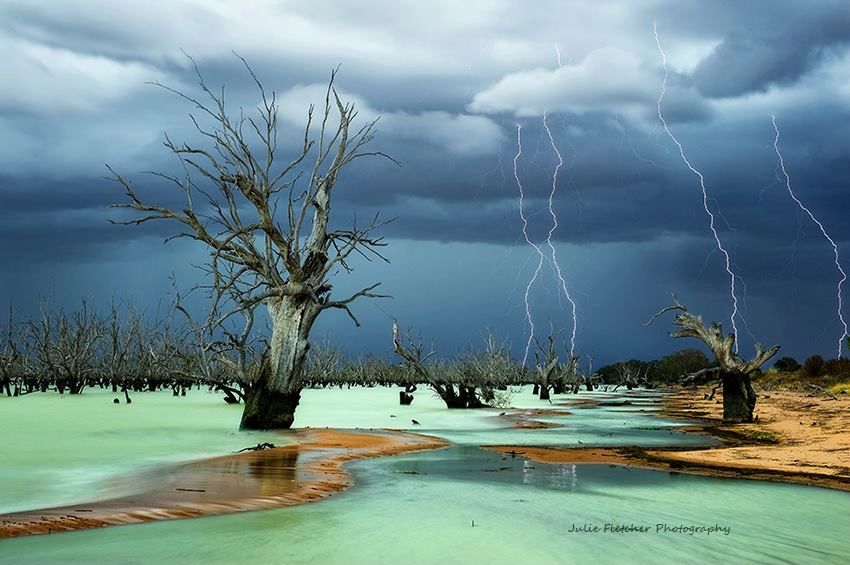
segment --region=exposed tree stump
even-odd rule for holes
[[[244,410],[240,425],[240,429],[262,430],[291,428],[295,417],[295,411],[300,401],[301,390],[300,388],[290,392],[281,392],[270,390],[263,386],[258,384],[246,393]]]
[[[673,320],[678,329],[670,334],[673,338],[690,337],[698,339],[706,345],[714,355],[717,366],[702,370],[687,377],[686,380],[695,381],[699,378],[712,377],[721,379],[723,391],[723,421],[727,423],[752,422],[754,409],[757,401],[757,396],[751,385],[750,375],[776,354],[780,348],[778,345],[765,350],[759,342],[755,344],[756,356],[748,362],[734,351],[736,337],[734,332],[724,336],[721,323],[713,322],[707,328],[701,317],[692,314],[673,296],[674,304],[656,313],[644,326],[648,326],[657,318],[667,312],[675,310],[681,311]]]

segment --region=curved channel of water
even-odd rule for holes
[[[398,407],[395,389],[361,389],[349,391],[308,391],[295,424],[305,426],[408,428],[445,437],[456,445],[447,449],[349,464],[357,484],[348,491],[316,503],[284,509],[13,539],[0,542],[0,562],[21,563],[389,563],[642,563],[846,563],[850,550],[850,493],[801,486],[691,476],[604,465],[551,465],[536,463],[479,449],[482,444],[611,445],[679,445],[709,440],[677,432],[678,424],[654,417],[638,395],[582,394],[615,405],[568,409],[572,415],[543,418],[564,427],[541,430],[512,430],[497,410],[482,412],[447,411],[426,393],[418,393],[413,407]],[[514,402],[532,409],[558,407],[535,400],[526,392]],[[209,417],[220,408],[212,406],[196,424],[211,433]],[[246,437],[236,433],[234,444],[250,444]],[[4,486],[21,485],[4,473]],[[5,419],[5,403],[1,401],[0,418]],[[75,435],[69,434],[65,441],[73,445]],[[616,405],[629,397],[631,405]],[[135,450],[128,458],[144,456]]]

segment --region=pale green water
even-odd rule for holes
[[[419,393],[413,407],[398,407],[396,390],[373,389],[352,391],[309,391],[296,424],[359,427],[407,427],[448,437],[460,445],[449,449],[351,464],[357,484],[345,493],[301,507],[217,517],[148,524],[0,541],[0,562],[21,563],[495,563],[847,563],[850,552],[850,494],[800,486],[686,476],[603,465],[544,465],[483,451],[474,447],[479,438],[489,438],[485,443],[509,443],[520,437],[527,443],[576,443],[581,436],[596,442],[666,444],[694,441],[672,430],[638,430],[633,428],[667,424],[647,414],[616,407],[575,410],[573,416],[558,419],[568,427],[554,430],[509,430],[494,414],[445,410]],[[572,523],[649,525],[649,533],[569,533]],[[730,534],[655,533],[657,524],[730,527]],[[209,430],[209,419],[218,407],[198,411],[196,426]],[[517,404],[550,407],[524,395]],[[423,423],[420,427],[410,424],[411,417]],[[611,425],[622,427],[609,437]],[[0,413],[7,430],[6,412]]]
[[[542,417],[536,419],[561,424],[561,428],[529,430],[513,429],[509,422],[498,417],[502,409],[472,410],[448,410],[438,397],[423,387],[416,394],[412,406],[398,406],[398,388],[366,388],[313,390],[305,391],[296,416],[295,426],[302,427],[376,428],[405,429],[421,433],[437,435],[457,444],[472,445],[519,444],[577,446],[581,443],[600,445],[701,445],[712,440],[692,434],[686,435],[676,430],[683,423],[659,419],[649,409],[640,413],[641,407],[572,408],[538,400],[531,393],[531,387],[524,387],[523,392],[513,395],[513,406],[520,408],[560,409],[572,413],[563,417]],[[625,392],[616,394],[595,392],[560,396],[554,402],[577,398],[613,401],[629,398]],[[419,425],[412,424],[412,420],[418,421]]]
[[[220,394],[192,390],[187,397],[173,397],[170,391],[132,394],[133,404],[112,404],[113,399],[124,395],[93,389],[81,395],[33,394],[17,398],[0,397],[0,513],[107,498],[145,490],[151,477],[145,471],[157,465],[219,455],[264,441],[280,444],[287,441],[279,435],[238,432],[242,406],[230,406],[224,403]],[[133,480],[112,480],[117,477],[124,478],[131,472]]]

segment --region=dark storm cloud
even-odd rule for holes
[[[34,176],[26,179],[7,177],[0,179],[3,196],[3,205],[0,209],[0,243],[5,261],[0,266],[0,270],[16,271],[23,265],[54,262],[65,263],[97,261],[117,252],[115,247],[136,240],[160,242],[178,231],[176,225],[165,222],[150,222],[140,226],[121,226],[109,222],[134,217],[125,210],[110,208],[110,204],[123,203],[125,199],[123,191],[117,183],[105,178],[80,178],[54,179]],[[148,195],[164,205],[179,209],[185,203],[182,195],[173,187],[151,181],[143,176],[141,182],[136,182],[139,193]]]
[[[344,172],[334,196],[337,223],[381,213],[398,219],[385,228],[394,265],[364,269],[363,283],[384,279],[397,299],[385,307],[435,335],[443,331],[453,350],[471,340],[484,325],[503,326],[517,344],[526,338],[512,285],[529,250],[522,236],[513,166],[517,121],[522,125],[523,152],[517,163],[532,237],[541,241],[552,224],[547,205],[556,158],[540,121],[545,110],[564,161],[553,205],[560,223],[552,238],[561,246],[580,300],[583,348],[605,355],[644,355],[673,347],[664,334],[619,335],[603,321],[624,315],[635,327],[675,289],[708,317],[724,319],[728,306],[726,273],[710,235],[698,183],[658,125],[655,106],[663,74],[651,27],[656,20],[671,67],[664,114],[694,164],[704,173],[719,232],[747,289],[747,313],[754,331],[766,341],[794,341],[797,354],[832,343],[835,268],[823,236],[798,212],[777,176],[770,112],[778,114],[787,166],[799,195],[823,220],[841,246],[849,241],[850,93],[846,86],[850,17],[843,2],[660,2],[639,10],[629,3],[540,2],[399,3],[269,2],[202,5],[183,2],[27,2],[11,0],[0,7],[0,75],[15,77],[0,90],[0,285],[20,302],[50,274],[60,281],[73,272],[75,293],[126,283],[154,301],[172,268],[205,255],[199,246],[161,247],[178,226],[157,222],[141,227],[110,226],[108,204],[123,200],[119,188],[103,180],[105,161],[130,178],[148,201],[180,207],[183,196],[140,173],[147,170],[180,170],[161,145],[164,130],[177,141],[200,142],[187,117],[191,105],[144,83],[155,79],[196,94],[196,80],[181,48],[195,57],[210,86],[226,85],[229,104],[251,108],[258,98],[232,50],[246,56],[265,84],[277,91],[283,110],[281,145],[285,153],[297,145],[304,111],[335,65],[343,63],[337,84],[344,96],[356,101],[366,119],[382,115],[374,148],[390,154],[403,165],[365,159]],[[335,321],[328,325],[363,350],[385,350],[387,333],[372,328],[357,337]],[[451,307],[453,331],[424,303],[427,292]],[[372,308],[365,316],[383,328],[385,312]],[[550,286],[540,311],[558,310]],[[442,292],[440,273],[452,273],[454,290]],[[122,283],[111,283],[119,262],[126,273]],[[630,351],[613,351],[613,343],[629,343]],[[563,67],[554,58],[558,43]]]
[[[846,3],[822,2],[761,6],[762,10],[773,12],[782,11],[781,22],[769,15],[755,27],[735,32],[725,37],[709,56],[701,61],[694,72],[695,84],[703,94],[709,97],[732,97],[765,90],[774,85],[783,85],[793,83],[806,73],[817,67],[820,63],[850,41],[850,15]]]

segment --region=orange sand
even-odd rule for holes
[[[328,429],[307,429],[289,432],[297,438],[294,444],[255,452],[246,452],[183,464],[171,470],[168,479],[157,489],[135,495],[98,502],[0,515],[0,538],[69,531],[140,522],[207,516],[296,505],[329,496],[346,488],[352,483],[351,477],[343,468],[343,463],[350,460],[385,456],[444,447],[449,443],[435,437],[401,432],[357,432]]]
[[[850,399],[841,396],[836,400],[823,396],[809,396],[804,393],[785,391],[761,391],[755,412],[759,422],[752,424],[724,425],[722,421],[722,400],[704,400],[703,389],[684,389],[666,399],[664,414],[668,416],[703,420],[709,432],[728,438],[726,445],[708,450],[688,451],[650,451],[647,455],[662,458],[667,461],[718,467],[750,474],[757,472],[770,473],[791,481],[796,476],[803,482],[826,485],[850,491]],[[776,444],[752,444],[760,436],[775,437]]]
[[[555,409],[523,409],[519,410],[515,410],[499,415],[504,419],[509,421],[514,429],[547,429],[561,427],[558,423],[544,422],[536,419],[540,417],[561,416],[566,416],[570,414],[568,411]]]
[[[635,466],[633,461],[629,456],[620,454],[617,449],[595,448],[557,448],[530,446],[514,446],[500,445],[498,446],[482,446],[486,449],[512,456],[520,456],[537,462],[548,463],[603,463]]]
[[[836,400],[793,392],[761,392],[755,412],[759,420],[756,424],[726,425],[722,423],[722,400],[703,400],[704,389],[682,389],[666,398],[662,414],[668,417],[701,421],[702,425],[685,427],[685,431],[706,432],[724,439],[722,446],[705,449],[645,449],[632,447],[616,448],[554,448],[523,446],[493,446],[488,449],[545,463],[602,463],[714,476],[732,477],[800,483],[850,491],[850,399],[840,397]]]

